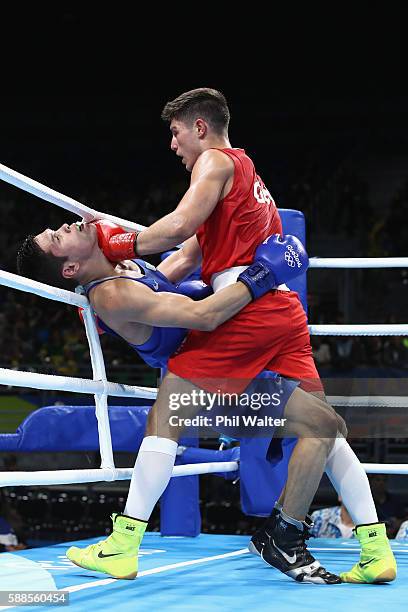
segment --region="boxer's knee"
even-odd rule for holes
[[[310,391],[309,393],[322,401],[332,410],[336,417],[337,421],[337,428],[338,432],[346,439],[348,434],[347,426],[344,420],[333,408],[327,401],[326,395],[325,395],[324,391]]]
[[[338,432],[338,423],[336,415],[327,404],[321,402],[319,406],[317,406],[313,414],[313,419],[311,419],[310,428],[312,437],[323,438],[327,441],[327,446],[331,448],[332,444],[333,444]]]
[[[287,420],[287,425],[285,425],[285,435],[291,435],[304,438],[318,438],[335,439],[338,431],[338,423],[335,411],[325,402],[312,395],[301,390],[297,389],[292,395],[285,409],[284,415]]]

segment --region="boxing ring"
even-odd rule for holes
[[[0,555],[0,589],[19,590],[61,590],[71,593],[70,609],[82,609],[92,599],[98,606],[115,605],[124,610],[132,609],[149,610],[155,605],[165,606],[165,610],[182,609],[207,609],[209,605],[222,605],[226,609],[255,605],[258,610],[270,609],[269,598],[273,587],[281,608],[299,606],[299,588],[309,589],[308,593],[302,590],[302,609],[315,609],[317,597],[329,597],[328,604],[334,610],[345,608],[350,597],[349,589],[364,589],[361,604],[353,604],[353,610],[366,610],[372,605],[378,605],[381,598],[377,587],[370,585],[344,585],[315,593],[314,586],[298,584],[249,555],[247,550],[248,536],[220,536],[201,534],[195,539],[162,537],[157,534],[147,534],[143,542],[138,579],[131,583],[103,577],[72,565],[64,556],[65,549],[73,543]],[[101,463],[100,469],[23,472],[0,472],[0,486],[71,484],[131,479],[132,468],[115,468],[107,396],[155,399],[157,389],[120,384],[107,380],[101,345],[89,302],[84,296],[50,286],[0,270],[0,284],[12,288],[83,309],[85,329],[90,351],[93,379],[50,375],[0,368],[0,384],[37,389],[49,389],[94,395]],[[6,182],[77,215],[87,221],[94,219],[109,219],[128,230],[143,229],[140,225],[96,211],[0,164],[0,178]],[[356,542],[348,540],[316,540],[310,544],[310,550],[319,552],[320,561],[338,573],[347,569],[354,563],[359,550]],[[408,324],[386,324],[382,325],[309,325],[311,335],[361,336],[366,335],[408,335]],[[310,268],[385,268],[408,267],[408,258],[310,258]],[[238,460],[222,461],[223,453],[208,452],[215,460],[174,466],[172,478],[213,473],[238,473],[240,468]],[[408,543],[392,542],[399,568],[399,580],[383,587],[384,601],[398,609],[400,599],[408,596],[408,588],[401,576],[408,577],[407,557]],[[408,407],[408,398],[404,396],[328,396],[329,402],[337,406],[385,406],[389,400],[393,406]],[[365,463],[364,468],[369,473],[408,474],[408,464],[383,464]]]

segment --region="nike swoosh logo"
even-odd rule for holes
[[[368,565],[376,559],[373,558],[368,561],[364,563],[359,562],[359,566],[363,568]]]
[[[290,556],[284,551],[277,546],[273,539],[272,538],[272,543],[274,546],[287,561],[288,563],[292,564],[296,562],[297,558],[296,553],[295,553],[291,556]]]
[[[98,554],[98,557],[101,558],[105,558],[115,556],[122,554],[123,553],[118,553],[106,554],[102,553],[102,551],[101,550]]]

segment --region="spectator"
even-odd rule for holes
[[[4,496],[2,491],[0,491],[0,552],[11,552],[25,549],[27,548],[26,544],[19,540],[17,533],[22,532],[22,527],[23,521],[21,516],[9,505],[6,497]],[[17,459],[15,455],[11,454],[4,457],[4,466],[7,471],[15,471],[17,468]]]
[[[408,520],[404,520],[401,524],[397,533],[395,537],[395,539],[400,540],[408,540]]]
[[[350,538],[354,537],[353,531],[354,525],[352,520],[340,498],[339,499],[340,505],[332,507],[320,509],[312,513],[313,526],[311,530],[311,535],[314,537],[337,538]]]
[[[388,537],[393,538],[395,535],[401,522],[401,518],[404,513],[404,508],[402,503],[393,495],[389,492],[387,487],[388,483],[388,476],[384,474],[370,474],[369,479],[373,496],[377,511],[379,521],[386,523]]]
[[[346,371],[351,370],[363,360],[363,354],[361,342],[357,337],[351,336],[335,336],[332,346],[331,355],[332,364],[335,369],[341,371]],[[343,313],[338,312],[335,318],[335,324],[340,325],[345,324]]]
[[[19,550],[23,550],[27,548],[25,544],[19,542],[15,533],[13,529],[10,525],[7,520],[0,516],[0,552],[11,552]]]
[[[385,365],[397,368],[404,368],[408,367],[408,349],[405,343],[405,338],[400,336],[391,336],[384,339],[383,352],[384,365]]]
[[[331,364],[331,350],[330,345],[326,338],[322,339],[319,337],[312,337],[313,354],[317,366],[327,366]]]

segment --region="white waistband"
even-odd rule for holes
[[[237,267],[232,267],[220,272],[213,274],[211,278],[211,285],[215,293],[216,292],[234,283],[240,273],[247,269],[250,266],[235,266]],[[290,291],[290,289],[284,284],[277,286],[277,290],[286,291]]]

